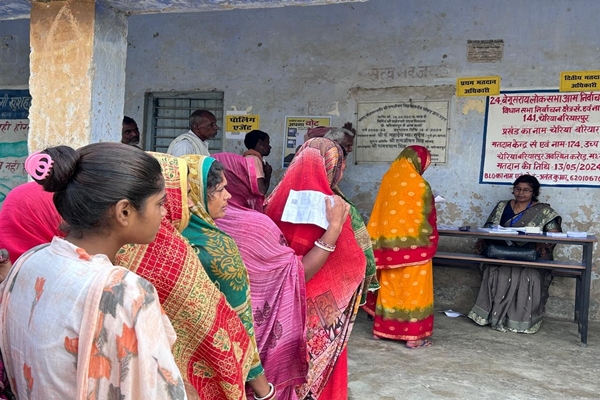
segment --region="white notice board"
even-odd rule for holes
[[[523,174],[533,175],[544,185],[567,186],[600,186],[600,92],[567,93],[550,90],[536,91],[503,91],[500,95],[488,97],[487,102],[484,132],[484,141],[480,179],[480,183],[510,184],[519,176]]]

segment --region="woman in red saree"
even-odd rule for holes
[[[252,359],[250,340],[239,317],[209,278],[194,251],[180,233],[188,225],[189,213],[187,198],[187,166],[185,160],[165,154],[151,153],[160,162],[165,180],[167,216],[163,219],[155,241],[149,245],[134,245],[123,247],[117,256],[116,262],[150,281],[156,287],[161,304],[177,334],[177,339],[173,347],[173,355],[185,379],[189,398],[192,385],[201,400],[245,399],[245,383]]]
[[[437,249],[438,238],[434,200],[430,186],[421,176],[430,163],[430,153],[424,146],[409,146],[403,150],[383,177],[367,227],[372,240],[380,287],[379,292],[367,294],[367,304],[363,307],[374,319],[373,338],[383,338],[406,341],[406,346],[410,348],[428,347],[432,343],[424,338],[431,336],[433,327],[433,292],[432,259]]]
[[[307,320],[307,341],[309,357],[309,370],[307,382],[298,388],[298,397],[304,399],[346,400],[348,396],[347,353],[346,347],[358,308],[363,281],[365,276],[366,260],[363,252],[356,240],[352,227],[350,217],[347,217],[333,251],[323,266],[306,284]],[[339,145],[328,139],[316,138],[308,141],[300,148],[282,180],[268,199],[265,213],[279,226],[291,248],[299,255],[305,255],[314,247],[314,243],[323,235],[325,230],[315,225],[286,223],[281,220],[286,201],[291,190],[315,190],[330,196],[334,194],[332,188],[336,186],[343,176],[343,153]]]
[[[62,219],[55,207],[53,201],[53,193],[47,192],[36,182],[30,182],[16,187],[9,192],[0,209],[0,248],[4,248],[8,251],[10,259],[13,263],[25,252],[38,245],[51,242],[54,236],[64,237],[65,233],[60,230]]]

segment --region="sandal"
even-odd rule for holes
[[[426,339],[422,339],[419,344],[415,345],[410,345],[407,343],[411,342],[411,341],[407,341],[405,345],[406,348],[411,349],[415,349],[431,347],[432,346],[432,342]],[[412,341],[413,342],[419,342],[417,341]]]

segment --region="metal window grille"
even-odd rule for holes
[[[166,152],[171,141],[176,137],[189,130],[189,117],[194,111],[202,109],[212,112],[215,116],[220,129],[215,138],[209,141],[209,149],[211,153],[221,152],[223,140],[223,92],[152,92],[146,93],[145,100],[145,149],[158,152]]]

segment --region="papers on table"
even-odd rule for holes
[[[290,190],[288,198],[282,214],[282,221],[300,224],[304,223],[317,225],[327,230],[328,222],[326,218],[326,210],[325,199],[329,197],[331,202],[332,198],[320,192],[310,190],[300,191]]]
[[[565,238],[567,237],[567,233],[561,232],[546,232],[546,236],[550,237]]]
[[[582,238],[586,238],[587,236],[587,232],[573,231],[567,231],[567,237]]]
[[[497,225],[491,228],[478,228],[478,230],[490,233],[511,234],[517,234],[520,232],[527,234],[541,234],[541,229],[538,227],[512,227],[508,228]]]

